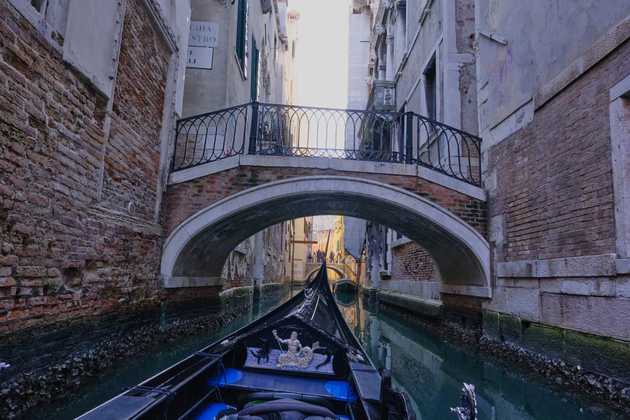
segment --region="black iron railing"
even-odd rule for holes
[[[352,110],[259,103],[255,102],[179,120],[177,124],[174,156],[172,164],[172,171],[180,170],[242,154],[307,157],[321,157],[368,161],[390,162],[421,165],[475,185],[480,185],[480,138],[465,132],[411,112],[401,113]]]

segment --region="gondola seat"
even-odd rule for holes
[[[339,418],[336,414],[329,409],[325,407],[301,401],[290,399],[279,399],[270,401],[247,405],[244,409],[237,413],[226,416],[227,420],[274,420],[278,419],[285,420],[314,420],[335,419]]]
[[[348,381],[342,380],[312,377],[304,377],[267,372],[260,372],[244,370],[232,368],[227,368],[208,380],[208,384],[213,387],[237,389],[255,389],[276,392],[299,392],[300,394],[327,397],[340,401],[353,402],[358,398],[352,386]]]

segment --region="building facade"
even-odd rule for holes
[[[630,311],[628,265],[628,173],[630,49],[630,3],[622,1],[607,2],[605,7],[586,0],[559,5],[548,2],[525,3],[516,1],[460,0],[357,1],[353,1],[354,20],[369,21],[370,52],[368,61],[367,108],[384,107],[401,112],[411,111],[460,129],[479,134],[482,139],[481,165],[489,210],[489,235],[492,252],[492,296],[468,304],[483,314],[484,333],[491,337],[537,348],[536,336],[557,336],[553,351],[571,359],[571,344],[588,336],[613,338],[620,348],[627,348],[630,337],[626,322]],[[430,278],[432,285],[420,290],[394,286],[398,290],[431,298],[453,298],[439,291],[439,274],[424,251],[383,226],[368,223],[367,238],[371,286],[389,289],[398,278]],[[387,88],[389,101],[384,103],[382,92]],[[349,43],[356,46],[353,33]]]
[[[604,8],[600,3],[584,0],[561,6],[550,7],[543,2],[527,6],[515,1],[497,3],[479,0],[475,4],[477,86],[479,131],[482,137],[484,181],[488,196],[490,236],[494,255],[495,285],[492,301],[485,303],[487,330],[499,336],[513,320],[522,326],[533,324],[552,334],[555,326],[563,328],[565,345],[575,339],[574,331],[613,338],[627,344],[630,338],[627,319],[630,314],[628,234],[630,215],[628,204],[628,147],[630,140],[630,3],[623,1],[609,1]],[[517,333],[515,339],[527,342],[527,335]]]
[[[191,27],[188,50],[189,61],[186,71],[183,105],[184,116],[195,115],[219,110],[254,101],[276,103],[281,103],[289,98],[294,76],[291,52],[289,48],[289,32],[295,49],[297,16],[288,13],[286,0],[276,0],[267,2],[238,0],[233,2],[221,0],[192,0],[191,5]],[[258,233],[237,246],[227,259],[222,275],[224,288],[248,285],[253,278],[256,284],[267,282],[281,282],[290,278],[290,271],[286,271],[291,257],[284,250],[292,240],[290,222],[286,222]]]
[[[474,32],[474,9],[472,0],[451,2],[431,1],[407,1],[353,0],[350,20],[348,101],[352,108],[416,113],[470,132],[477,132],[474,54],[472,39]],[[367,251],[367,275],[370,287],[381,288],[432,300],[440,300],[440,276],[438,268],[428,252],[415,243],[383,225],[367,223],[364,237]],[[386,90],[392,92],[388,102],[383,104],[383,94]],[[397,144],[392,144],[392,151],[397,151]],[[351,224],[360,222],[349,220]],[[357,231],[352,226],[350,232]]]
[[[289,221],[290,231],[289,241],[287,241],[287,248],[285,252],[287,256],[286,261],[286,271],[289,282],[293,285],[303,284],[308,280],[309,270],[314,260],[311,250],[314,242],[313,231],[313,217],[297,218]]]
[[[0,334],[80,316],[90,316],[170,299],[216,297],[216,287],[200,288],[190,297],[184,289],[163,289],[159,273],[162,240],[162,199],[166,186],[176,119],[254,100],[282,103],[288,97],[283,86],[291,84],[289,39],[297,43],[297,15],[287,21],[287,1],[219,1],[132,0],[117,2],[48,0],[44,1],[8,0],[0,2],[2,33],[0,87],[3,91],[0,188]],[[289,240],[288,223],[271,227],[237,247],[223,269],[226,287],[244,285],[254,277],[258,282],[288,280],[284,250]]]
[[[166,181],[170,133],[182,109],[182,96],[177,94],[183,84],[190,6],[187,1],[155,1],[131,0],[123,2],[2,0],[0,4],[0,87],[2,100],[0,121],[0,333],[58,321],[93,315],[115,309],[128,309],[139,303],[158,300],[160,294],[159,265],[162,239],[160,221],[161,200]]]

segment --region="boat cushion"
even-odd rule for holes
[[[345,401],[352,402],[356,401],[357,396],[352,386],[349,382],[340,380],[329,380],[322,378],[305,377],[285,375],[278,373],[243,370],[231,368],[227,368],[224,372],[221,372],[209,379],[208,384],[212,386],[216,386],[224,388],[233,388],[265,391],[298,393],[306,395],[313,395],[326,397],[341,401]]]
[[[231,409],[235,411],[234,407],[230,406],[223,402],[213,402],[204,408],[199,414],[195,416],[195,420],[216,420],[219,414],[224,413]]]
[[[285,413],[288,415],[280,418],[295,419],[300,420],[310,416],[315,416],[333,418],[337,416],[331,411],[328,408],[305,402],[291,399],[278,399],[250,406],[242,410],[238,413],[239,417],[246,416],[258,416],[270,413]]]
[[[209,382],[210,385],[222,387],[228,385],[232,384],[237,383],[243,378],[243,373],[240,369],[228,368],[223,370],[217,375],[211,378]]]

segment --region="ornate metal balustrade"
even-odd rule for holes
[[[242,154],[252,154],[278,156],[323,157],[367,161],[389,162],[421,165],[475,185],[480,185],[480,138],[465,132],[411,112],[401,113],[352,110],[259,103],[255,102],[179,120],[177,124],[175,147],[172,170],[176,171]]]

